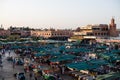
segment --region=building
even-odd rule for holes
[[[11,36],[9,35],[13,36],[17,36],[22,38],[32,36],[37,37],[41,37],[45,39],[61,40],[66,40],[73,35],[72,31],[70,30],[61,30],[49,29],[39,30],[41,29],[34,30],[36,29],[32,29],[21,27],[12,27],[12,26],[7,30],[5,30],[1,28],[0,31],[0,36]]]
[[[109,35],[112,37],[117,37],[118,35],[118,33],[116,29],[116,26],[114,18],[113,19],[112,17],[111,22],[109,25]]]
[[[13,30],[15,31],[11,31],[10,34],[11,35],[17,35],[21,37],[29,37],[30,35],[30,31],[20,30]]]
[[[9,31],[10,29],[10,35],[17,35],[21,37],[29,37],[30,35],[30,30],[22,27],[10,27]]]
[[[116,29],[116,25],[114,20],[112,17],[111,22],[109,26],[107,24],[103,24],[91,25],[83,26],[79,28],[77,28],[77,30],[73,32],[73,36],[70,38],[73,40],[77,40],[81,39],[79,40],[86,38],[102,38],[117,37],[118,35],[118,31]]]
[[[31,31],[31,36],[42,37],[46,39],[50,39],[59,40],[67,40],[67,38],[71,37],[73,35],[71,30],[34,30],[36,31]]]
[[[75,38],[78,39],[76,38],[81,39],[89,37],[90,39],[90,37],[93,38],[106,38],[108,35],[108,25],[104,24],[100,24],[96,25],[89,25],[81,27],[79,32],[75,32],[77,31],[73,32],[74,36],[71,38]]]

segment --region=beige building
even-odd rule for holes
[[[35,31],[31,31],[31,36],[42,37],[48,39],[66,39],[72,36],[73,35],[72,31],[68,30],[45,30],[47,31],[43,30],[39,30],[41,31],[36,30]]]
[[[108,36],[108,25],[104,24],[99,24],[97,25],[92,25],[82,26],[80,29],[80,31],[75,32],[77,31],[73,32],[74,36],[71,38],[78,39],[89,38],[87,37],[92,38],[104,38]]]
[[[73,32],[73,35],[75,35],[70,38],[74,40],[75,38],[75,40],[79,39],[88,38],[103,38],[116,37],[118,36],[118,33],[116,29],[116,25],[113,18],[112,17],[111,22],[109,26],[107,24],[103,24],[91,25],[83,26],[79,28],[77,28],[77,31]]]

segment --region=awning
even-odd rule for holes
[[[61,55],[53,58],[49,60],[52,62],[58,62],[62,61],[71,60],[75,58],[76,56],[75,55],[65,54],[66,55]]]

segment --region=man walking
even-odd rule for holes
[[[29,75],[30,80],[31,80],[33,75],[32,76],[32,72],[30,72]]]

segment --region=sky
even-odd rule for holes
[[[117,25],[117,28],[120,28],[120,9],[119,11],[120,5],[120,0],[0,0],[0,24],[2,24],[4,28],[9,28],[10,26],[23,27],[40,28],[40,29],[47,28],[66,29],[75,29],[78,27],[84,26],[90,24],[109,24],[112,17],[114,17]]]

